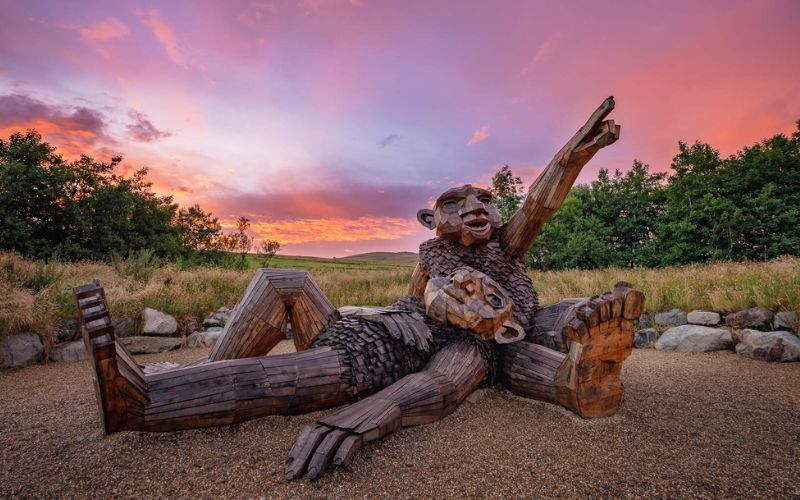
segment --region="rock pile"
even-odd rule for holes
[[[734,349],[741,356],[763,361],[800,361],[800,319],[796,311],[774,313],[768,309],[756,307],[729,314],[724,319],[720,313],[712,311],[693,310],[687,314],[678,309],[655,314],[654,319],[657,329],[649,328],[640,329],[634,333],[634,348],[642,348],[653,346],[657,349],[684,352],[705,352]],[[640,321],[640,325],[647,324]]]

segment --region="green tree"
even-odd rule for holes
[[[744,259],[763,260],[786,254],[800,255],[800,168],[800,130],[789,137],[778,135],[748,147],[727,158],[721,158],[718,151],[709,145],[698,142],[691,146],[679,142],[679,151],[671,165],[676,174],[670,178],[666,194],[665,212],[658,229],[658,243],[663,249],[659,264],[668,265],[724,259],[740,260]]]
[[[25,133],[13,133],[8,140],[0,140],[0,248],[17,251],[27,256],[47,259],[54,256],[67,259],[109,259],[112,253],[125,255],[147,249],[157,257],[174,258],[182,251],[179,228],[173,223],[178,207],[170,197],[157,196],[146,179],[147,169],[141,169],[129,177],[118,176],[113,172],[123,159],[118,155],[107,162],[98,162],[87,156],[68,162],[33,129]]]
[[[259,253],[263,268],[264,267],[268,267],[270,261],[276,254],[280,250],[281,244],[277,240],[268,239],[264,240],[259,248]]]
[[[187,209],[180,209],[177,214],[176,223],[180,231],[181,239],[184,246],[188,249],[200,252],[217,250],[219,247],[219,237],[221,233],[221,227],[218,219],[208,212],[205,212],[199,205],[195,204]]]
[[[524,195],[524,188],[520,177],[515,177],[508,165],[504,165],[500,170],[493,175],[491,190],[493,197],[493,201],[500,213],[502,222],[508,221],[520,205]]]
[[[610,177],[607,170],[601,168],[597,180],[591,183],[590,200],[587,206],[587,213],[598,218],[601,223],[609,229],[607,242],[611,249],[610,264],[615,266],[626,267],[638,265],[651,265],[657,262],[657,250],[654,245],[654,237],[659,218],[664,210],[665,187],[664,182],[667,174],[661,173],[649,174],[649,166],[635,159],[631,169],[624,173],[616,170],[614,176]]]
[[[244,216],[240,216],[236,222],[236,231],[228,234],[221,240],[224,247],[229,251],[239,253],[241,258],[240,265],[243,269],[246,264],[246,256],[252,246],[254,238],[249,234],[250,224],[250,220]]]

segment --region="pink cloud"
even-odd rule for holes
[[[521,70],[521,74],[524,75],[532,71],[535,66],[544,60],[551,52],[556,43],[559,41],[562,36],[560,32],[556,32],[552,37],[542,42],[538,47],[531,61]]]
[[[470,145],[486,140],[489,136],[488,125],[483,125],[481,128],[475,131],[472,137],[467,144]]]
[[[77,28],[83,39],[90,42],[99,41],[105,41],[124,38],[128,36],[130,32],[126,25],[116,19],[110,18],[106,20],[99,22],[87,27],[81,27]]]
[[[151,29],[154,35],[162,45],[168,56],[174,63],[180,66],[187,67],[188,63],[180,46],[179,46],[177,38],[172,28],[163,18],[157,10],[153,9],[141,13],[140,17],[143,23]]]

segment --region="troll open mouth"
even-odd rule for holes
[[[485,229],[489,224],[489,220],[485,218],[478,218],[473,220],[464,222],[466,226],[472,229]]]

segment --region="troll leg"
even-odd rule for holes
[[[209,357],[210,362],[228,359],[239,359],[265,355],[283,338],[286,322],[291,322],[294,343],[298,352],[310,348],[318,334],[339,316],[337,311],[306,271],[289,269],[259,269],[241,299],[236,305],[231,318],[225,326],[223,333]]]
[[[534,342],[519,342],[505,346],[502,367],[505,384],[511,391],[524,396],[559,403],[587,419],[612,415],[618,410],[622,395],[623,385],[619,378],[622,365],[631,352],[633,339],[633,323],[641,313],[644,305],[644,295],[623,282],[616,284],[613,292],[589,299],[569,299],[538,311],[532,337]],[[566,347],[567,353],[555,349]]]

